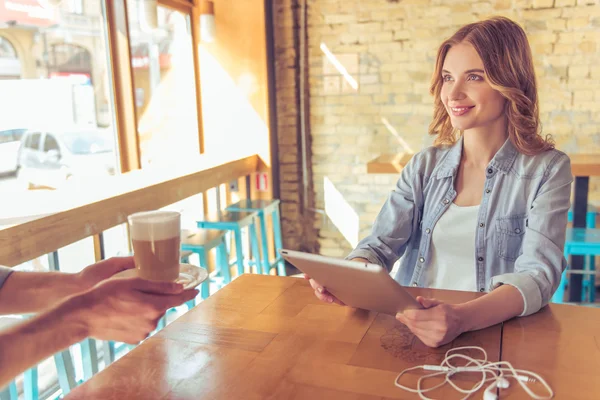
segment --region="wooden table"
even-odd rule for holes
[[[436,349],[427,348],[393,317],[319,302],[306,280],[297,278],[254,275],[243,275],[71,393],[67,399],[349,399],[373,400],[418,398],[394,386],[394,380],[400,371],[410,366],[426,363],[439,364],[448,348],[475,344],[485,348],[493,361],[500,357],[501,325],[463,335],[449,345]],[[434,296],[449,302],[462,302],[478,297],[478,293],[445,291],[437,290]],[[447,386],[432,394],[437,398],[459,398]],[[413,294],[433,296],[433,290],[409,288]],[[417,374],[410,374],[405,382],[415,386]],[[470,386],[475,382],[467,381],[465,385]]]
[[[469,345],[484,347],[491,360],[508,360],[517,368],[528,369],[541,374],[555,391],[556,399],[598,399],[600,390],[600,309],[553,304],[530,317],[514,319],[503,324],[462,335],[449,345],[436,349],[427,348],[393,317],[319,302],[304,279],[257,275],[243,275],[71,393],[67,399],[350,399],[370,400],[419,398],[394,386],[394,380],[400,371],[413,365],[439,364],[448,348]],[[448,302],[464,302],[482,295],[477,293],[408,288],[412,294],[435,297]],[[510,389],[500,391],[500,398],[520,399],[528,398],[513,380]],[[447,385],[429,397],[456,399],[461,397]],[[418,374],[407,375],[405,383],[415,386]],[[545,393],[539,384],[533,384],[539,394]],[[475,383],[464,379],[464,388]],[[481,398],[482,392],[472,398]]]
[[[503,332],[502,359],[510,361],[519,368],[532,370],[544,377],[554,390],[556,399],[590,400],[600,398],[600,330],[600,309],[596,308],[557,304],[552,304],[530,317],[515,319],[504,323]],[[513,386],[500,397],[514,399],[523,398],[521,390]]]

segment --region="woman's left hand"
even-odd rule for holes
[[[396,315],[396,319],[407,326],[415,336],[416,336],[426,345],[430,347],[438,347],[448,343],[464,332],[462,317],[456,305],[447,304],[435,299],[418,296],[416,300],[425,308],[420,310],[407,310]]]

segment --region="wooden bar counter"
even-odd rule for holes
[[[367,172],[371,174],[399,174],[412,158],[413,154],[409,153],[400,153],[396,154],[383,154],[372,160],[367,163]],[[600,154],[570,154],[571,166],[573,176],[578,177],[600,176]]]
[[[474,344],[485,348],[491,361],[500,358],[501,325],[463,335],[449,345],[436,349],[427,348],[402,325],[390,316],[322,303],[316,299],[307,281],[297,278],[254,275],[243,275],[206,300],[71,393],[67,399],[358,399],[366,400],[419,398],[394,386],[394,380],[400,371],[414,365],[440,363],[449,348]],[[462,302],[478,297],[478,293],[459,292],[410,288],[411,293],[434,297],[449,302]],[[447,385],[427,395],[437,398],[459,398]],[[405,384],[416,385],[418,374],[408,374]],[[482,392],[474,396],[481,399]],[[475,382],[465,382],[466,387]]]

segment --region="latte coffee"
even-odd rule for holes
[[[163,211],[151,211],[132,214],[129,218],[130,232],[134,254],[135,265],[138,270],[138,276],[152,281],[175,281],[179,276],[180,250],[180,216],[179,212]]]

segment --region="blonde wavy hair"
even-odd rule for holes
[[[442,102],[440,95],[443,83],[442,78],[442,70],[447,53],[451,47],[462,42],[468,42],[473,46],[483,62],[487,79],[492,88],[498,91],[506,100],[505,111],[508,122],[508,136],[519,152],[528,155],[534,155],[555,147],[551,136],[542,137],[539,116],[539,110],[536,81],[530,46],[524,31],[518,24],[505,17],[495,17],[490,19],[466,25],[457,31],[453,36],[442,43],[439,49],[429,92],[434,96],[434,116],[429,128],[429,133],[436,136],[434,146],[445,146],[454,144],[462,133],[453,128],[450,118]]]

